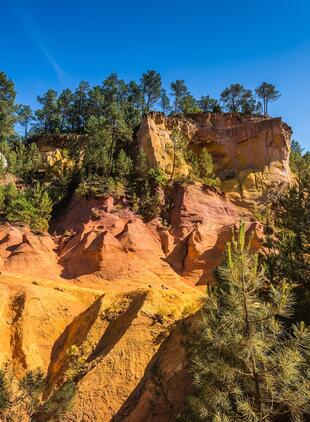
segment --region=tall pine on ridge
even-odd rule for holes
[[[251,253],[245,241],[245,231],[242,223],[238,236],[227,246],[226,263],[219,268],[220,288],[206,299],[202,312],[202,317],[196,338],[190,349],[190,362],[195,390],[190,400],[190,413],[188,421],[232,422],[241,421],[253,422],[274,421],[282,415],[287,420],[298,422],[303,420],[301,415],[310,413],[310,371],[309,367],[310,333],[303,323],[294,325],[291,332],[287,332],[282,318],[290,318],[294,302],[291,285],[284,283],[277,288],[267,284],[263,270],[259,268],[257,256]]]

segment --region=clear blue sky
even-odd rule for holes
[[[35,106],[35,97],[51,87],[59,91],[66,87],[74,88],[83,79],[98,85],[110,72],[117,72],[124,80],[138,79],[143,72],[153,68],[161,73],[166,87],[175,79],[184,79],[195,96],[210,94],[218,98],[221,91],[231,83],[239,82],[250,88],[254,88],[263,80],[273,82],[283,94],[280,100],[271,106],[270,111],[275,116],[280,116],[293,127],[295,139],[299,140],[305,148],[310,149],[310,0],[179,0],[133,1],[127,0],[0,0],[1,23],[0,28],[0,69],[4,71],[15,81],[19,102]]]

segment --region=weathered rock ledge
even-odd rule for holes
[[[257,204],[265,201],[268,193],[272,189],[282,189],[292,180],[288,162],[292,132],[289,126],[282,122],[281,118],[257,117],[245,116],[235,113],[198,113],[182,117],[166,117],[160,113],[150,113],[143,121],[137,133],[137,139],[151,166],[159,166],[169,174],[172,168],[173,154],[171,135],[173,129],[178,128],[183,134],[190,148],[198,154],[201,147],[206,147],[211,154],[214,162],[215,172],[221,181],[221,188],[232,200],[243,206]],[[186,175],[188,171],[188,166],[177,169],[177,173]]]

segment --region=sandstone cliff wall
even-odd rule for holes
[[[198,154],[201,147],[206,147],[212,156],[216,175],[220,178],[222,190],[232,199],[240,205],[250,205],[265,201],[268,193],[271,189],[281,189],[290,182],[291,176],[288,162],[290,149],[291,129],[279,118],[271,118],[243,116],[239,114],[207,113],[198,113],[184,117],[166,117],[159,113],[150,113],[143,121],[137,133],[137,138],[140,146],[145,153],[151,166],[161,166],[169,175],[172,169],[173,151],[171,136],[172,129],[178,128],[182,132],[188,143],[188,147]],[[183,165],[177,169],[177,173],[185,175],[188,173],[188,167]]]

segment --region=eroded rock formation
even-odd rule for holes
[[[20,377],[28,370],[40,367],[48,374],[46,394],[52,394],[60,388],[69,364],[68,353],[74,345],[82,355],[87,368],[77,380],[78,392],[72,409],[60,418],[62,422],[104,422],[112,420],[131,422],[173,422],[190,390],[190,378],[187,371],[184,342],[195,314],[201,305],[202,293],[207,283],[215,283],[214,271],[223,259],[225,244],[241,220],[245,220],[248,233],[253,233],[252,248],[258,250],[263,238],[262,225],[254,219],[250,209],[239,205],[258,203],[263,200],[268,187],[285,185],[290,179],[288,160],[290,129],[278,119],[244,118],[232,115],[203,114],[180,119],[168,118],[155,114],[145,119],[138,133],[139,144],[146,152],[150,165],[161,165],[168,174],[171,169],[170,136],[172,128],[179,126],[193,150],[206,146],[214,158],[216,174],[221,178],[223,191],[198,184],[187,185],[177,184],[167,194],[168,206],[164,222],[157,219],[146,222],[132,211],[126,200],[73,198],[68,206],[52,225],[50,234],[33,233],[28,227],[4,223],[0,227],[0,365],[8,361],[12,363],[16,375]],[[187,166],[178,170],[186,174]],[[47,420],[44,414],[39,420]]]
[[[280,118],[258,117],[243,116],[237,113],[233,114],[213,113],[196,113],[183,118],[173,117],[166,117],[160,113],[150,113],[143,121],[138,131],[137,136],[139,144],[145,153],[151,166],[161,166],[169,175],[172,169],[173,153],[171,134],[176,127],[182,132],[190,147],[198,154],[201,147],[206,147],[211,154],[214,162],[215,172],[221,181],[221,189],[235,202],[244,206],[264,201],[270,189],[281,189],[290,182],[291,176],[288,163],[290,147],[291,130]],[[181,166],[176,173],[186,175],[188,171],[188,166]]]
[[[0,333],[1,337],[0,364],[11,360],[17,377],[38,366],[48,373],[48,392],[56,391],[61,385],[68,363],[68,352],[73,345],[82,350],[88,365],[87,372],[79,379],[77,399],[73,408],[61,421],[108,421],[117,413],[144,378],[146,369],[153,361],[175,322],[199,308],[201,293],[196,288],[214,280],[213,271],[222,260],[225,243],[231,235],[231,231],[243,217],[247,222],[249,230],[255,230],[259,239],[260,229],[246,210],[237,207],[216,190],[193,185],[188,187],[180,186],[173,191],[173,206],[169,213],[169,226],[165,227],[158,219],[146,223],[123,204],[115,203],[112,198],[92,200],[74,197],[62,217],[53,224],[54,235],[33,233],[27,227],[5,224],[0,227],[0,252],[2,263],[0,279],[1,297]],[[185,353],[179,341],[169,340],[164,350],[172,344],[180,361],[179,372],[182,380]],[[144,414],[149,413],[147,420],[170,420],[164,403],[161,419],[149,410],[150,403],[146,400]],[[183,388],[175,399],[180,402],[184,399]]]

